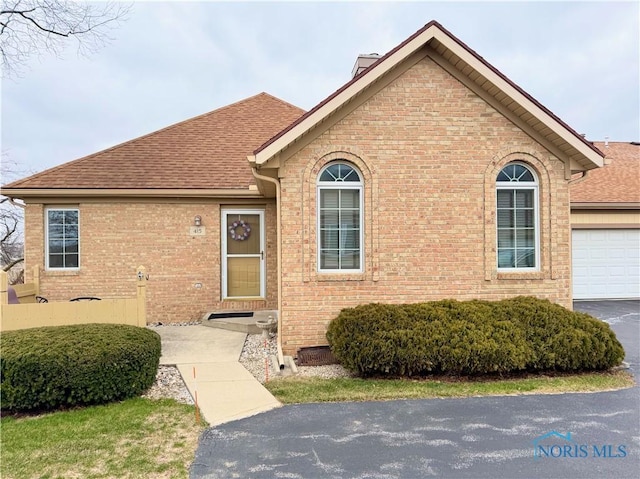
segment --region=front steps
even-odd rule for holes
[[[215,328],[241,332],[248,334],[261,334],[262,330],[256,325],[256,321],[260,320],[267,321],[270,315],[277,320],[277,311],[273,310],[255,311],[237,311],[219,311],[209,312],[204,315],[202,319],[202,325]]]

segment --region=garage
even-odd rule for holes
[[[605,165],[571,181],[572,268],[573,281],[573,298],[579,300],[614,299],[640,299],[640,142],[597,142],[593,145],[605,154]]]
[[[573,255],[573,291],[574,299],[640,299],[640,229],[574,229],[572,233]]]

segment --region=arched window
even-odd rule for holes
[[[499,270],[534,270],[539,269],[538,184],[535,173],[524,164],[517,162],[513,162],[506,165],[499,173],[496,180],[497,200],[497,266]]]
[[[363,184],[360,173],[351,165],[341,162],[334,162],[323,168],[318,175],[317,188],[317,218],[318,272],[361,272],[363,268],[363,206]]]

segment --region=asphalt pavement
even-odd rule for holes
[[[202,435],[190,473],[190,478],[413,478],[436,477],[485,478],[636,478],[640,469],[640,388],[636,386],[626,390],[585,394],[535,395],[449,399],[295,405],[285,407],[206,430]],[[632,372],[638,377],[640,369],[640,302],[636,301],[576,302],[575,308],[605,320],[612,326],[625,348]]]

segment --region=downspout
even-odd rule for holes
[[[279,180],[266,176],[260,175],[257,171],[257,167],[252,167],[253,176],[257,179],[269,182],[275,185],[276,191],[277,238],[277,292],[278,296],[277,327],[277,358],[280,370],[284,370],[284,356],[282,350],[282,273],[281,269],[282,257],[281,224],[281,205],[280,201],[281,195],[281,186]]]

